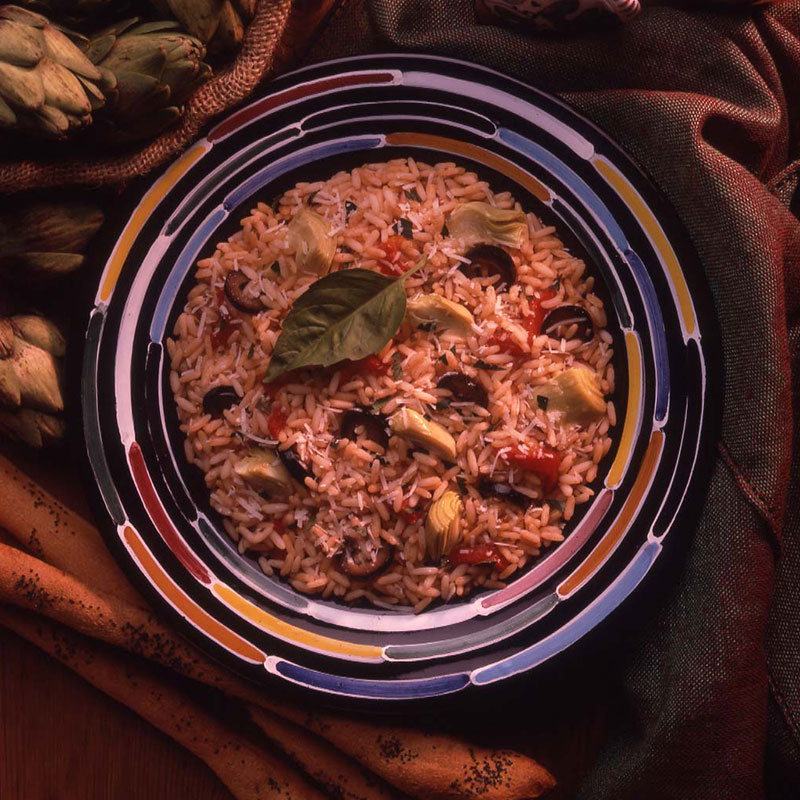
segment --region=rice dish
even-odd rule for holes
[[[452,602],[479,588],[500,588],[560,540],[577,506],[592,499],[599,466],[612,445],[614,373],[612,341],[603,304],[583,261],[567,252],[557,233],[506,192],[496,193],[473,172],[450,162],[431,165],[406,158],[340,171],[325,182],[299,183],[272,203],[258,201],[237,232],[196,265],[195,282],[168,342],[170,380],[188,461],[203,472],[212,505],[241,553],[254,557],[267,576],[279,576],[301,593],[380,607],[410,606],[418,613],[434,602]],[[368,292],[384,286],[386,321],[402,305],[402,321],[381,332],[362,308],[351,312],[362,333],[335,334],[352,350],[371,336],[389,338],[375,353],[330,363],[313,362],[264,382],[288,316],[306,291],[355,269],[378,273],[383,284],[356,272]]]

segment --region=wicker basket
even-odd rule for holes
[[[0,161],[0,193],[12,193],[24,190],[71,185],[92,186],[122,184],[134,177],[144,174],[172,158],[190,144],[209,120],[244,100],[271,70],[276,47],[285,30],[292,0],[259,0],[256,13],[248,29],[242,46],[235,59],[195,92],[187,102],[185,113],[176,125],[135,151],[87,157],[86,155],[53,161],[51,147],[49,159],[12,160],[7,158]]]

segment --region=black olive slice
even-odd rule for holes
[[[485,389],[476,381],[464,374],[456,371],[452,371],[444,374],[439,380],[436,387],[450,391],[455,399],[459,401],[472,403],[487,408],[488,406],[488,395]]]
[[[296,448],[292,446],[284,450],[278,450],[278,455],[281,461],[291,476],[301,485],[305,486],[305,478],[309,477],[313,477],[311,473],[302,463],[299,458]]]
[[[460,269],[468,278],[487,277],[497,274],[500,278],[499,286],[505,284],[507,290],[516,282],[517,276],[516,269],[512,258],[506,251],[497,246],[489,244],[478,244],[470,249],[464,256],[471,260],[466,264],[462,264]]]
[[[518,491],[509,485],[493,481],[488,478],[484,478],[479,481],[477,488],[483,498],[494,496],[508,500],[523,508],[526,508],[533,502],[531,498]]]
[[[229,273],[225,279],[224,292],[227,299],[234,307],[241,311],[248,313],[257,313],[263,309],[263,305],[259,297],[245,294],[245,290],[251,280],[242,272],[237,270]]]
[[[594,335],[594,326],[591,316],[584,308],[573,305],[563,305],[555,308],[545,317],[541,329],[542,333],[554,338],[561,338],[564,332],[572,325],[577,325],[575,336],[585,341],[590,341]]]
[[[227,409],[238,403],[240,398],[234,388],[231,386],[224,385],[211,388],[204,396],[202,403],[204,412],[214,417],[221,417],[223,412]]]
[[[355,538],[345,540],[345,549],[336,556],[336,560],[341,570],[351,577],[361,580],[375,576],[389,566],[394,556],[394,547],[386,543],[381,543],[372,560],[361,560],[363,554]]]
[[[342,417],[340,437],[356,441],[356,429],[362,426],[364,431],[363,435],[371,441],[386,449],[389,443],[389,434],[384,417],[362,410],[348,410]]]

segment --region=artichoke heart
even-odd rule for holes
[[[336,241],[330,234],[330,225],[326,219],[315,212],[301,207],[287,227],[289,246],[294,250],[298,271],[323,275],[327,274],[331,266],[336,250]]]
[[[448,229],[451,236],[464,242],[467,246],[478,243],[490,243],[519,249],[529,238],[527,218],[521,210],[509,209],[501,209],[483,202],[473,201],[461,205],[454,209],[447,222]]]
[[[412,323],[419,325],[435,326],[461,335],[468,335],[474,322],[474,316],[465,306],[436,294],[429,293],[407,301],[407,314]]]
[[[64,406],[61,385],[60,365],[56,357],[63,354],[63,339],[59,331],[47,320],[27,315],[0,320],[0,406],[14,410],[24,407],[49,413],[61,412]]]
[[[581,367],[572,367],[536,389],[537,398],[541,397],[546,398],[546,408],[548,412],[559,412],[563,423],[587,425],[605,413],[606,406],[596,374],[589,369]]]
[[[445,460],[454,461],[456,457],[456,441],[444,427],[437,423],[429,420],[414,410],[403,407],[389,418],[389,426],[394,433],[402,436],[440,456]]]
[[[433,502],[428,511],[425,522],[425,544],[428,557],[437,561],[450,552],[457,544],[460,538],[461,530],[461,518],[464,508],[460,495],[454,491],[448,490],[437,500]]]
[[[267,449],[257,449],[234,465],[234,471],[255,489],[276,495],[286,495],[292,492],[291,476],[275,451]]]

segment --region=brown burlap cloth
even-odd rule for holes
[[[278,44],[286,28],[292,0],[259,0],[256,13],[247,31],[243,45],[235,59],[195,92],[187,102],[185,114],[177,124],[137,151],[75,158],[54,162],[51,157],[57,153],[59,142],[46,147],[48,160],[17,160],[9,149],[0,161],[0,192],[10,193],[28,189],[75,185],[93,186],[123,183],[148,172],[167,161],[185,149],[212,118],[244,100],[270,71]]]

